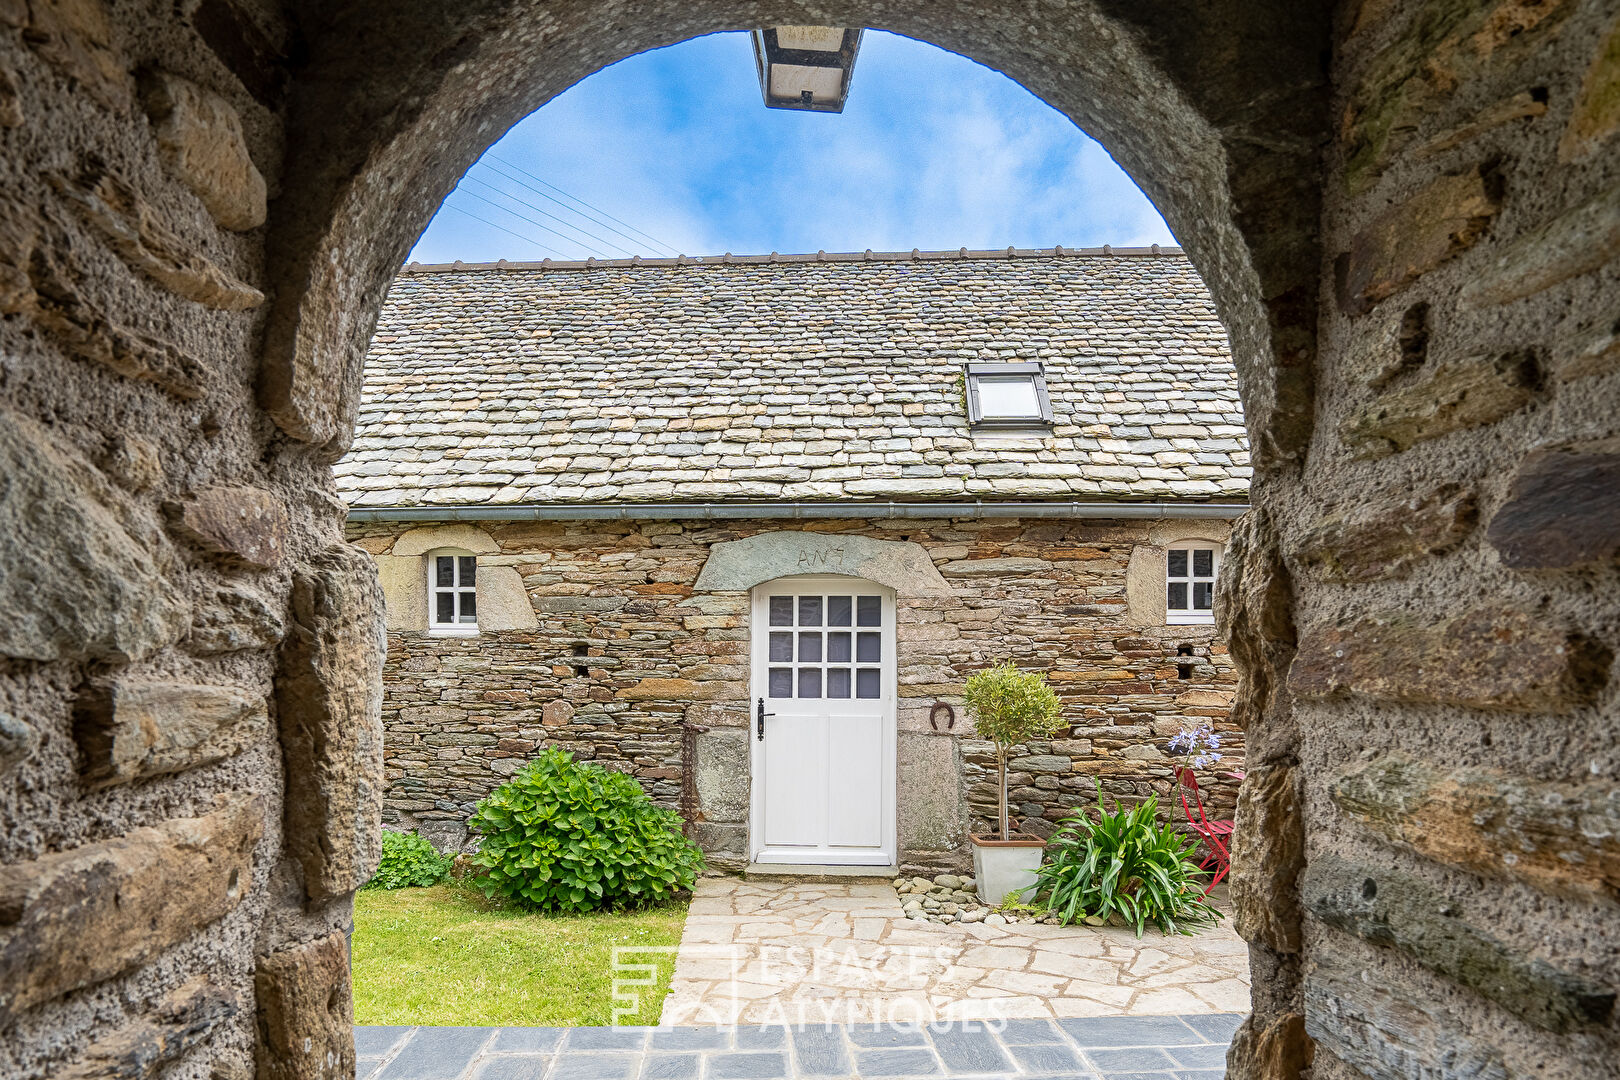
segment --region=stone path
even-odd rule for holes
[[[943,925],[905,918],[895,889],[889,884],[783,884],[708,877],[699,881],[684,930],[672,984],[660,1018],[663,1025],[927,1023],[944,1020],[1134,1016],[1246,1012],[1249,1007],[1247,949],[1226,922],[1193,937],[1168,937],[1152,933],[1139,940],[1125,929],[1049,926],[1036,923]]]
[[[1242,1017],[1230,1013],[1172,1017],[1108,1017],[931,1025],[678,1027],[552,1028],[357,1027],[358,1080],[786,1080],[836,1078],[972,1077],[982,1080],[1218,1080],[1224,1076],[1225,1050]]]

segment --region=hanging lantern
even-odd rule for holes
[[[757,70],[765,106],[773,108],[841,113],[846,100],[862,33],[861,29],[812,26],[779,26],[755,30],[752,34]]]

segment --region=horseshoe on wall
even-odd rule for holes
[[[937,702],[932,708],[929,717],[931,728],[935,731],[940,730],[938,720],[940,711],[944,710],[946,717],[946,730],[953,730],[956,719],[954,709],[949,703]]]

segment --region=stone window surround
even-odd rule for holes
[[[472,558],[477,562],[479,556],[475,552],[459,547],[450,546],[433,549],[423,554],[424,582],[427,594],[428,635],[435,637],[475,637],[479,635],[480,629],[476,612],[472,623],[440,623],[437,617],[437,602],[439,593],[444,592],[458,593],[466,590],[461,586],[458,563],[456,585],[449,588],[439,586],[434,578],[437,557]],[[455,610],[459,613],[459,600]]]
[[[1217,552],[1217,570],[1223,561],[1233,522],[1221,519],[1172,519],[1156,522],[1148,528],[1148,541],[1133,548],[1126,577],[1127,623],[1142,628],[1177,625],[1198,633],[1213,632],[1214,618],[1172,623],[1169,618],[1166,588],[1168,577],[1167,550],[1178,545],[1200,544],[1212,546]]]
[[[1212,541],[1189,539],[1170,543],[1165,547],[1166,565],[1166,582],[1171,581],[1168,566],[1168,554],[1171,549],[1188,551],[1209,550],[1214,552],[1214,563],[1212,580],[1218,578],[1224,552],[1223,544]],[[1167,595],[1166,600],[1166,625],[1214,625],[1213,607],[1206,614],[1190,607],[1185,612],[1169,611]],[[1191,585],[1194,580],[1192,565],[1188,565],[1188,575],[1172,580],[1189,583],[1189,605],[1193,600]]]

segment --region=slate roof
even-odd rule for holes
[[[1248,454],[1229,346],[1206,289],[1178,249],[1058,250],[831,255],[407,267],[393,283],[367,357],[357,440],[336,471],[341,492],[355,507],[694,500],[1156,499],[1229,500],[1247,496]],[[1055,418],[1052,430],[1037,437],[984,436],[969,431],[961,382],[964,364],[980,360],[1043,362]]]

